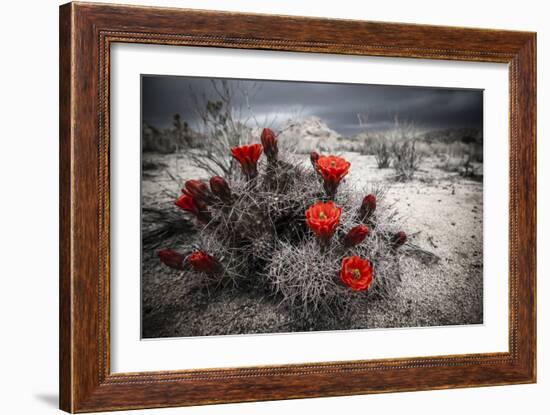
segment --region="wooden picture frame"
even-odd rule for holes
[[[60,7],[60,408],[69,412],[83,412],[328,396],[527,383],[536,382],[536,33],[282,16],[96,4],[70,3]],[[293,364],[276,366],[135,373],[110,373],[109,274],[109,200],[109,78],[110,46],[117,42],[340,54],[507,63],[509,67],[510,132],[509,243],[509,352],[376,360]]]

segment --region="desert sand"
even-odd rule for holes
[[[402,219],[404,229],[409,236],[409,242],[433,254],[433,256],[406,256],[401,261],[401,281],[389,297],[372,299],[364,310],[360,310],[345,324],[329,323],[321,328],[326,330],[439,326],[483,323],[483,208],[482,175],[464,179],[459,173],[445,171],[439,168],[441,160],[435,157],[425,157],[413,180],[406,182],[396,182],[393,168],[379,169],[373,156],[352,152],[340,153],[353,164],[347,179],[360,186],[372,182],[380,182],[389,186],[386,201],[394,204]],[[300,331],[304,328],[268,293],[245,293],[234,290],[207,291],[191,285],[181,273],[162,266],[155,254],[157,248],[144,245],[142,275],[142,336],[148,338],[286,332]],[[206,175],[192,166],[184,152],[174,154],[145,153],[143,159],[142,206],[167,210],[184,215],[172,204],[183,179],[209,179]],[[193,237],[184,232],[159,242],[158,247],[169,247]],[[482,166],[477,164],[476,169],[482,172]]]

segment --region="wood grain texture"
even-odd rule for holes
[[[325,396],[331,396],[534,382],[536,378],[535,288],[536,282],[536,37],[534,33],[356,21],[228,13],[173,9],[77,3],[70,3],[60,8],[60,407],[67,412],[80,412]],[[458,60],[508,63],[510,76],[510,313],[509,352],[419,358],[297,364],[293,365],[120,374],[110,372],[109,313],[109,228],[109,91],[110,45],[117,42],[160,44],[416,58]]]
[[[59,362],[60,384],[60,407],[68,410],[72,409],[73,395],[72,397],[73,371],[71,366],[72,358],[72,316],[71,259],[72,247],[70,234],[71,228],[71,161],[72,157],[71,153],[72,129],[71,122],[73,118],[71,103],[73,99],[71,85],[72,73],[71,69],[72,41],[72,22],[70,8],[66,7],[60,9],[60,36],[59,43],[60,47],[59,56],[60,63],[59,68],[59,96],[60,104],[59,123],[60,127],[59,186],[60,190],[59,211],[60,221],[59,226],[60,250],[59,267],[60,273],[59,296],[59,341],[60,357]]]

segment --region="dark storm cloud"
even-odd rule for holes
[[[395,117],[415,123],[419,126],[428,128],[473,127],[481,128],[483,121],[483,95],[481,90],[397,86],[270,81],[228,80],[229,85],[237,90],[234,99],[235,106],[243,108],[242,116],[248,119],[246,107],[250,106],[258,123],[270,122],[274,127],[279,127],[293,116],[317,116],[327,123],[329,127],[345,135],[361,132],[357,114],[366,114],[368,126],[373,129],[383,129],[392,125]],[[210,78],[147,76],[142,77],[142,109],[143,121],[158,127],[165,127],[170,125],[173,115],[179,113],[191,126],[196,125],[198,118],[195,112],[196,96],[201,96],[215,101],[216,93]]]

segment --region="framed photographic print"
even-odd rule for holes
[[[536,381],[536,159],[536,34],[508,31],[80,3],[70,3],[60,7],[60,407],[68,413],[527,383]]]

